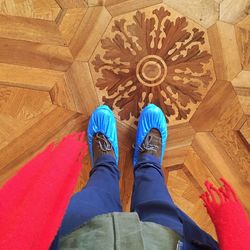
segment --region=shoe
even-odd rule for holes
[[[93,158],[93,162],[97,162],[95,161],[100,157],[104,155],[110,155],[114,157],[115,159],[115,154],[112,145],[105,135],[100,132],[98,132],[93,136],[92,145]]]
[[[138,161],[144,154],[150,154],[155,156],[159,159],[161,164],[163,159],[164,153],[166,147],[167,133],[167,124],[166,119],[164,114],[160,108],[153,104],[150,104],[144,108],[140,116],[137,129],[135,146],[133,163],[135,167]]]
[[[116,163],[118,167],[118,141],[117,136],[116,121],[113,113],[111,109],[106,105],[102,105],[97,108],[92,114],[88,126],[88,130],[87,130],[89,150],[92,162],[93,167],[97,158],[103,155],[109,154],[115,157]]]

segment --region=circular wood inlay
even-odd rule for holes
[[[136,70],[136,74],[139,81],[146,86],[152,87],[161,84],[164,80],[167,74],[167,66],[163,59],[161,57],[154,55],[149,55],[142,58],[137,65]]]

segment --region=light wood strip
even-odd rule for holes
[[[51,99],[53,104],[55,104],[68,110],[75,111],[77,110],[74,99],[73,95],[72,95],[70,90],[67,85],[66,82],[65,78],[64,77],[63,81],[56,83],[53,87],[50,92]]]
[[[164,158],[163,161],[163,167],[170,169],[171,169],[176,166],[182,165],[184,162],[190,149],[190,146],[186,146],[178,148],[168,150],[168,144],[167,142],[167,149],[165,152]]]
[[[240,132],[250,147],[250,117],[248,117],[245,122],[240,129]]]
[[[48,70],[29,67],[25,67],[23,66],[0,63],[0,81],[1,85],[13,86],[36,90],[48,91],[52,89],[54,85],[63,81],[64,81],[64,74],[63,72]]]
[[[241,104],[243,110],[246,115],[250,115],[250,90],[248,87],[247,89],[241,88],[237,88],[236,86],[235,90],[238,96],[239,101]]]
[[[77,57],[78,60],[84,61],[88,61],[91,56],[101,37],[106,28],[111,20],[111,16],[107,10],[103,7],[98,6],[96,7],[90,7],[87,11],[74,37],[70,44],[70,49],[74,57]]]
[[[168,129],[168,135],[167,146],[168,150],[170,150],[182,147],[189,146],[192,144],[192,141],[194,137],[195,132],[194,130],[189,123],[184,123],[182,124],[173,126],[169,126]]]
[[[207,0],[177,0],[179,1],[173,0],[163,0],[164,3],[168,6],[176,10],[181,14],[193,20],[204,27],[207,28],[214,24],[218,19],[219,12],[218,14],[219,5],[215,1]]]
[[[207,131],[212,131],[219,118],[220,118],[224,111],[231,102],[231,101],[236,95],[231,83],[227,81],[216,81],[215,83],[209,91],[200,105],[192,117],[190,123],[194,129],[198,132]]]
[[[106,1],[106,5],[105,3],[107,9],[113,17],[133,11],[143,8],[158,4],[162,3],[164,1],[162,0],[139,0],[141,1],[135,0],[128,0],[126,1]],[[92,0],[91,2],[93,2]]]
[[[5,39],[6,38],[0,38],[0,63],[4,63],[25,66],[62,71],[66,71],[69,67],[73,61],[72,55],[67,47],[58,46],[54,45],[49,45],[29,42],[25,41]]]
[[[241,71],[237,76],[235,79],[233,79],[232,83],[237,94],[243,110],[246,115],[250,115],[250,71]]]
[[[232,0],[223,0],[220,5],[220,20],[226,22],[234,24],[238,22],[248,14],[250,13],[249,8],[249,4],[250,6],[249,0],[236,0],[238,1]]]
[[[75,8],[73,9],[65,9],[62,14],[58,22],[58,28],[62,35],[67,45],[69,45],[76,32],[87,10],[87,8]]]
[[[216,75],[218,80],[226,80],[230,81],[240,72],[242,68],[235,34],[234,26],[223,22],[218,22],[208,29],[208,36],[212,54],[213,58]]]
[[[247,17],[240,22],[235,26],[236,35],[239,48],[240,58],[241,56],[241,61],[244,70],[250,70],[250,15],[247,16]]]
[[[250,88],[250,72],[248,71],[244,71],[244,70],[240,72],[232,81],[232,85],[237,88]]]
[[[87,2],[86,4],[85,0],[56,0],[60,7],[64,9],[75,8],[83,8],[88,7]]]
[[[88,65],[88,64],[83,62],[77,61],[75,61],[71,68],[69,70],[66,74],[66,84],[72,96],[73,96],[76,108],[76,111],[81,113],[90,115],[95,108],[99,105],[99,103],[95,90],[92,80]]]
[[[35,42],[48,44],[65,46],[66,45],[57,27],[56,23],[51,21],[41,20],[29,19],[31,18],[16,17],[0,15],[0,37],[4,38]]]
[[[215,177],[214,178],[213,174],[202,161],[198,155],[196,153],[192,147],[191,146],[186,157],[184,163],[185,166],[193,177],[199,184],[201,188],[205,191],[206,189],[204,184],[207,179],[215,185],[219,185],[219,183]]]
[[[59,6],[56,2],[55,0],[21,0],[23,1],[17,0],[1,0],[0,10],[0,14],[12,16],[20,16],[24,17],[54,21],[61,10]]]

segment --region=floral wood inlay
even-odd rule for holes
[[[149,15],[143,11],[138,11],[133,14],[133,19],[130,23],[126,18],[114,19],[110,33],[104,35],[99,46],[99,53],[95,55],[93,62],[94,69],[98,75],[95,82],[97,89],[106,93],[102,95],[102,101],[114,109],[116,108],[119,110],[118,114],[121,120],[129,120],[131,117],[138,118],[141,109],[149,103],[153,103],[161,107],[166,116],[170,120],[185,120],[190,119],[191,109],[199,104],[213,79],[210,68],[205,66],[211,62],[211,56],[207,50],[203,46],[205,42],[204,31],[190,25],[188,21],[185,17],[172,17],[170,11],[163,7],[149,11]]]

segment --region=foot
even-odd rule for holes
[[[92,146],[94,162],[100,157],[106,155],[110,155],[114,157],[115,159],[115,155],[114,150],[111,144],[104,134],[103,135],[100,131],[93,136],[93,142]]]
[[[160,159],[160,164],[162,161],[166,145],[167,135],[167,124],[166,119],[164,114],[160,108],[153,104],[149,104],[149,105],[145,107],[141,113],[138,123],[134,155],[133,163],[135,167],[138,160],[142,155],[146,154],[150,154],[155,156]]]
[[[152,155],[156,157],[160,160],[162,151],[162,139],[159,130],[155,129],[151,129],[149,133],[146,136],[141,146],[139,146],[139,152],[138,159],[141,159],[144,155],[148,155],[148,154]]]
[[[89,151],[91,156],[92,166],[94,166],[94,162],[98,157],[106,154],[110,154],[114,156],[116,161],[116,165],[118,166],[118,156],[119,158],[117,133],[116,122],[114,115],[111,109],[107,105],[102,105],[97,108],[92,114],[89,121],[87,134],[88,136]]]

